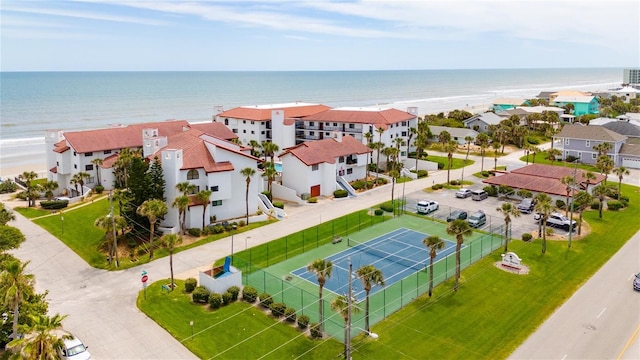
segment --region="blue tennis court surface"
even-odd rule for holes
[[[327,279],[324,288],[340,295],[347,294],[348,288],[349,258],[353,266],[352,292],[358,300],[364,299],[365,295],[361,281],[356,275],[356,270],[363,265],[373,265],[382,272],[386,287],[418,271],[423,270],[430,264],[429,250],[423,243],[424,239],[430,235],[404,228],[400,228],[366,242],[356,244],[353,240],[349,240],[350,248],[330,256],[325,259],[334,263],[331,277]],[[455,252],[455,242],[444,240],[446,246],[438,251],[434,263],[450,254]],[[317,285],[317,276],[307,270],[305,266],[291,273]],[[373,286],[370,295],[384,288],[380,286]]]

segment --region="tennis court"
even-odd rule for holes
[[[331,261],[333,265],[332,275],[327,279],[324,288],[339,295],[347,294],[348,290],[349,261],[351,261],[354,271],[352,275],[352,293],[358,301],[364,299],[365,295],[361,281],[355,277],[355,270],[364,265],[372,265],[382,272],[385,280],[385,286],[374,286],[371,290],[371,295],[417,272],[425,269],[430,264],[430,257],[428,248],[422,242],[429,234],[405,228],[400,228],[365,242],[357,242],[352,239],[347,239],[347,249],[326,258],[326,260]],[[317,276],[309,271],[304,266],[293,271],[291,273],[313,284],[317,284]],[[434,262],[455,252],[455,242],[444,240],[445,244],[444,248],[438,251]]]

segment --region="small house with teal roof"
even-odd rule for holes
[[[554,99],[553,104],[554,106],[563,107],[569,104],[573,104],[574,109],[572,115],[578,116],[588,114],[599,114],[599,102],[596,96],[559,96]]]
[[[530,104],[529,100],[525,99],[515,98],[499,98],[494,100],[492,104],[492,108],[495,112],[499,112],[507,110],[514,109],[520,106],[529,106]]]

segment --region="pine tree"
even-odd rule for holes
[[[166,183],[164,179],[162,166],[159,158],[156,156],[153,161],[149,169],[148,175],[149,177],[149,199],[158,199],[166,201],[164,196]]]

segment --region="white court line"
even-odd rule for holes
[[[608,308],[603,308],[603,309],[599,314],[597,317],[598,320],[604,313],[607,309]]]

